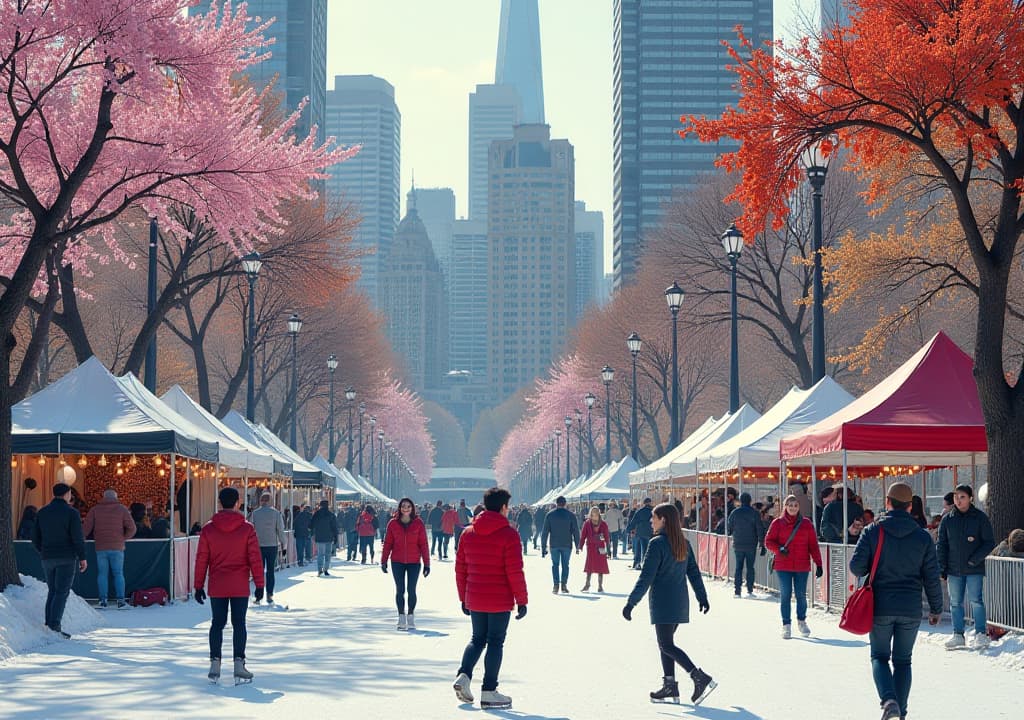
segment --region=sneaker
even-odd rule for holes
[[[746,594],[746,597],[749,598],[754,598],[755,596],[753,590],[748,590]]]
[[[562,583],[561,586],[561,592],[565,594],[569,594],[569,590],[567,586],[567,583]]]
[[[791,628],[791,624],[784,624],[782,632],[782,639],[791,639],[792,635]]]
[[[984,649],[988,647],[990,643],[990,639],[987,633],[975,633],[972,643],[973,648],[978,649]]]
[[[460,673],[457,677],[453,685],[457,698],[464,703],[474,703],[474,697],[470,688],[470,678],[464,673]]]
[[[964,634],[955,632],[952,636],[944,645],[947,650],[954,650],[964,648],[966,647],[966,643]]]
[[[98,608],[101,609],[106,609],[108,606],[108,601],[104,599],[103,600],[99,600],[98,604]]]
[[[502,708],[507,709],[512,707],[512,698],[494,690],[491,691],[482,691],[480,704],[481,708]]]
[[[411,631],[416,629],[413,613],[409,613],[407,616],[407,629]]]
[[[329,574],[328,570],[325,569],[323,572],[324,577],[329,576]]]
[[[739,590],[735,591],[733,597],[737,599],[741,598],[741,594]]]
[[[554,583],[552,592],[555,594],[558,594],[559,590],[559,585]]]
[[[886,700],[882,706],[882,711],[881,720],[894,720],[900,718],[900,709],[898,703],[894,700]]]
[[[266,599],[267,606],[273,604],[273,597],[269,595],[267,595],[265,599]]]
[[[123,599],[117,599],[116,604],[116,609],[120,610],[128,608],[128,603]]]
[[[407,615],[400,612],[397,626],[397,630],[403,631],[408,629]]]
[[[810,637],[811,631],[805,620],[799,620],[797,621],[799,631],[803,637]]]

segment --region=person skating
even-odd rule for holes
[[[663,503],[653,509],[650,522],[652,537],[643,560],[641,572],[622,612],[624,618],[628,621],[632,619],[632,611],[648,591],[651,622],[655,628],[663,671],[663,687],[649,694],[653,702],[669,701],[678,703],[679,691],[674,669],[676,662],[689,674],[694,686],[690,701],[698,706],[717,685],[712,677],[696,666],[685,652],[674,644],[674,636],[679,624],[689,623],[689,596],[687,581],[692,585],[700,612],[707,614],[710,606],[697,560],[682,530],[678,512],[673,504]]]
[[[67,639],[71,636],[62,629],[63,612],[77,572],[85,573],[87,566],[85,546],[80,513],[69,504],[72,496],[70,486],[64,483],[58,483],[53,486],[53,500],[38,511],[35,525],[32,532],[32,544],[40,555],[48,591],[44,611],[44,623],[49,629]]]
[[[287,547],[283,518],[282,514],[271,505],[271,495],[268,491],[260,495],[260,506],[253,511],[252,522],[257,534],[264,570],[266,599],[268,604],[272,604],[275,585],[275,572],[277,559],[280,549]]]
[[[546,515],[541,540],[542,557],[546,556],[550,540],[553,586],[552,592],[557,593],[560,588],[562,593],[568,594],[569,561],[573,548],[579,546],[579,531],[576,516],[565,508],[566,500],[564,496],[559,496],[556,500],[556,508]]]
[[[603,593],[603,577],[609,573],[607,554],[611,541],[608,526],[601,516],[600,509],[595,506],[590,509],[588,518],[583,525],[578,548],[578,552],[585,547],[587,551],[584,570],[586,574],[586,582],[581,592],[586,592],[590,590],[592,574],[597,574],[598,584],[598,592]]]
[[[484,493],[484,509],[463,533],[456,556],[456,583],[463,612],[472,619],[472,637],[464,652],[454,685],[456,695],[460,701],[470,703],[474,701],[470,686],[474,668],[486,648],[485,668],[480,702],[482,708],[511,708],[511,697],[498,692],[498,678],[503,657],[503,646],[513,606],[518,606],[516,619],[522,619],[527,613],[528,596],[519,536],[508,520],[510,493],[505,489],[494,487]]]
[[[397,515],[387,524],[383,545],[381,565],[383,573],[388,573],[388,560],[392,562],[391,572],[396,586],[395,599],[398,612],[398,630],[415,630],[414,614],[417,603],[416,588],[422,561],[423,577],[430,576],[430,551],[426,535],[425,525],[417,515],[413,501],[408,498],[402,498],[399,502]],[[408,597],[408,605],[406,609],[406,593]]]
[[[783,639],[791,639],[791,601],[795,594],[798,628],[804,637],[809,637],[811,632],[806,622],[807,598],[807,583],[812,560],[816,566],[816,577],[822,577],[822,560],[816,534],[810,520],[801,516],[799,500],[791,495],[785,498],[783,515],[772,522],[765,538],[765,547],[774,554],[774,569],[780,585],[780,609],[783,626]]]
[[[333,548],[338,532],[338,527],[335,514],[331,511],[327,500],[321,500],[318,510],[314,514],[310,526],[311,533],[316,543],[318,566],[318,577],[328,577]]]
[[[236,508],[239,500],[238,489],[226,487],[219,492],[218,497],[221,508],[202,529],[199,538],[195,567],[194,597],[201,605],[209,595],[212,618],[209,634],[210,666],[208,677],[215,684],[221,675],[221,654],[224,628],[230,611],[233,634],[233,673],[236,684],[252,681],[253,675],[245,666],[247,636],[246,621],[250,576],[255,586],[255,598],[258,603],[263,598],[265,583],[258,539],[254,528]]]

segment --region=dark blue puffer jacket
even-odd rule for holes
[[[687,545],[687,559],[679,562],[673,555],[670,543],[664,535],[659,532],[651,541],[639,576],[627,602],[631,606],[637,605],[649,589],[650,618],[652,624],[676,624],[689,623],[689,596],[687,581],[692,585],[698,603],[707,603],[707,596],[698,564],[691,546]]]

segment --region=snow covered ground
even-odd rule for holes
[[[469,633],[469,620],[461,614],[454,585],[454,562],[434,562],[432,576],[420,580],[416,633],[396,632],[392,579],[375,565],[364,566],[334,560],[333,577],[321,579],[307,567],[279,574],[276,599],[290,611],[249,610],[249,668],[257,678],[248,687],[212,686],[206,681],[209,608],[193,603],[98,613],[73,596],[64,625],[75,635],[71,641],[57,640],[41,627],[40,583],[0,595],[0,652],[0,677],[0,718],[290,718],[399,717],[420,720],[481,716],[479,708],[459,704],[450,687]],[[552,596],[549,562],[537,553],[526,558],[531,601],[527,618],[510,624],[500,689],[514,698],[513,710],[488,712],[495,716],[536,720],[616,718],[622,720],[694,717],[716,720],[878,718],[866,640],[838,630],[836,616],[810,612],[811,638],[780,639],[777,603],[771,598],[733,600],[731,586],[710,582],[711,611],[681,628],[676,640],[720,685],[701,707],[650,704],[646,693],[660,686],[661,669],[645,601],[628,624],[619,613],[637,575],[623,558],[613,562],[604,595],[580,593],[582,556],[574,556],[569,596]],[[921,633],[915,652],[910,718],[1019,718],[1024,675],[1024,650],[1019,638],[1000,640],[986,657],[971,651],[947,652],[941,646],[950,628]],[[472,687],[478,698],[482,660]],[[225,633],[225,651],[230,654],[230,626]],[[35,625],[19,619],[36,613]]]

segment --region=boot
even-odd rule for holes
[[[481,708],[502,708],[506,709],[511,708],[512,704],[511,697],[504,695],[496,690],[488,691],[484,690],[481,694],[481,699],[480,704]]]
[[[717,683],[708,675],[699,668],[696,668],[689,674],[694,684],[694,690],[691,696],[691,702],[695,705],[699,705],[706,697],[712,691],[717,687]]]
[[[567,588],[567,583],[562,582],[560,588],[561,586],[561,592],[565,594],[567,594],[571,591]]]
[[[604,592],[603,585],[602,581],[599,578],[597,591],[598,593],[602,593]]]
[[[407,613],[407,629],[410,631],[416,630],[416,626],[414,621],[414,617],[412,613]]]
[[[220,678],[221,670],[221,660],[218,658],[210,660],[210,668],[208,674],[208,678],[210,682],[216,684]]]
[[[678,702],[679,696],[678,684],[674,677],[666,675],[663,679],[663,685],[661,689],[649,693],[652,702]]]
[[[588,582],[582,587],[581,592],[588,592],[590,589],[590,583]]]
[[[551,591],[555,594],[558,594],[559,590],[559,586],[556,582],[553,586],[553,590]]]
[[[474,703],[474,697],[470,688],[471,679],[464,673],[460,673],[457,677],[453,685],[457,698],[464,703]]]
[[[253,674],[245,668],[245,658],[234,658],[234,671],[233,673],[236,685],[251,682],[253,678]]]
[[[400,613],[397,626],[397,630],[403,631],[408,629],[407,616],[405,613]]]

